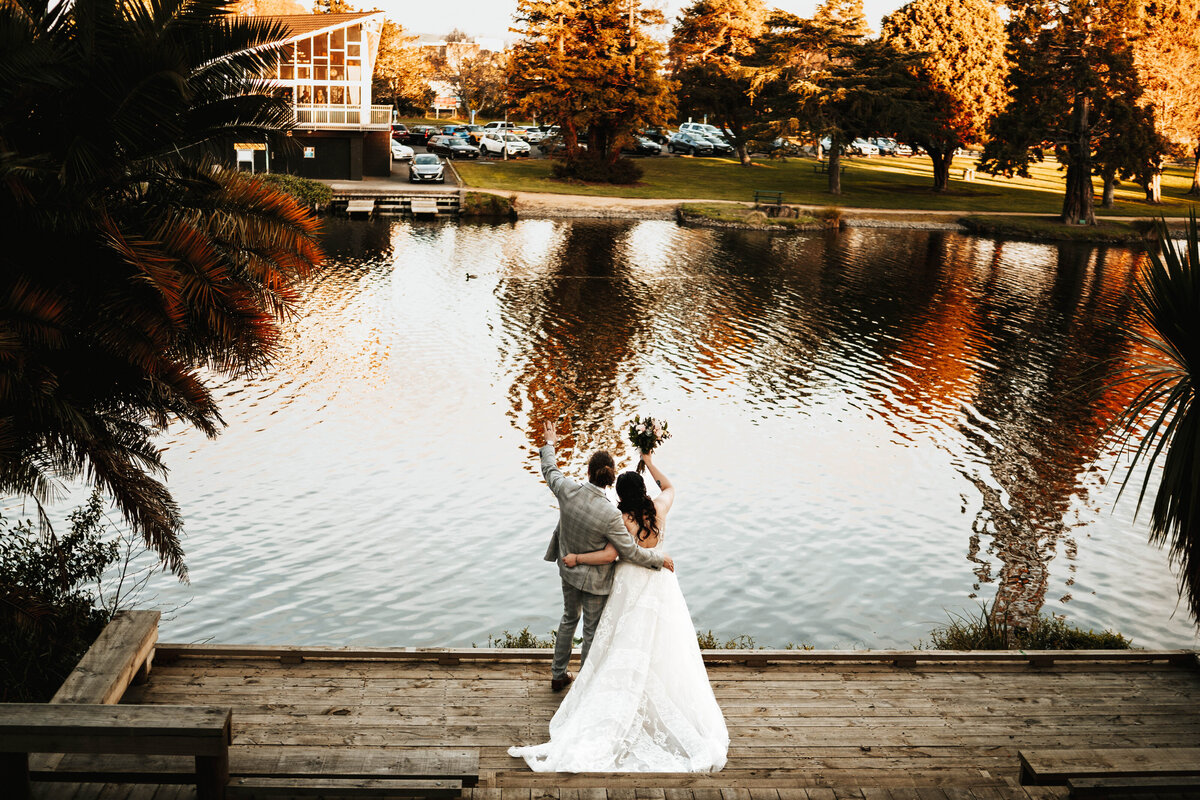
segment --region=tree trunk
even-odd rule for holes
[[[836,141],[832,141],[829,150],[829,157],[827,162],[828,170],[828,193],[836,195],[841,195],[841,183],[840,179],[841,169],[840,163],[842,155],[840,143]]]
[[[1197,143],[1194,153],[1195,158],[1194,163],[1192,179],[1192,184],[1189,190],[1188,194],[1193,196],[1200,195],[1200,143]]]
[[[1142,183],[1145,193],[1145,198],[1147,203],[1156,204],[1161,204],[1161,167],[1153,170],[1145,175]]]
[[[747,144],[744,142],[739,142],[736,147],[736,149],[741,165],[747,167],[752,166],[752,162]]]
[[[1103,190],[1101,208],[1113,208],[1115,189],[1117,182],[1116,173],[1115,169],[1106,167],[1102,172],[1103,186]]]
[[[939,148],[927,144],[926,149],[933,165],[933,190],[940,193],[947,191],[950,171],[954,156],[955,147],[948,147],[944,146]]]
[[[1066,187],[1061,216],[1063,223],[1095,225],[1094,202],[1094,191],[1091,180],[1091,142],[1089,117],[1090,99],[1081,92],[1076,95],[1072,117],[1072,124],[1067,147]]]

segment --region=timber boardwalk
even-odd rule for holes
[[[509,745],[541,742],[562,695],[549,692],[549,651],[363,649],[174,645],[159,643],[144,682],[124,690],[122,704],[228,707],[232,712],[230,796],[240,796],[237,764],[354,764],[364,791],[386,755],[413,768],[411,774],[428,781],[445,761],[444,777],[463,781],[395,796],[461,796],[473,800],[1031,800],[1068,795],[1066,786],[1021,786],[1019,750],[1159,748],[1190,759],[1200,747],[1200,673],[1194,652],[1011,653],[706,651],[710,678],[732,734],[728,764],[720,774],[610,775],[535,773],[505,752]],[[33,782],[34,798],[163,800],[196,797],[194,785],[152,786]]]

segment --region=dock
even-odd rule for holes
[[[474,800],[1041,800],[1069,796],[1067,785],[1022,785],[1022,755],[1058,750],[1145,750],[1191,760],[1200,749],[1200,665],[1193,651],[1125,651],[940,653],[936,651],[704,651],[709,675],[731,735],[728,765],[718,774],[536,774],[505,752],[510,745],[542,742],[562,695],[550,692],[548,650],[257,647],[240,645],[186,645],[155,642],[146,668],[127,657],[92,659],[121,670],[121,705],[214,706],[232,709],[229,764],[261,764],[355,762],[362,795],[373,785],[365,762],[379,763],[390,755],[408,765],[427,755],[418,777],[428,781],[435,762],[469,757],[472,770],[445,767],[463,781],[393,796],[451,796]],[[195,785],[34,782],[32,797],[60,800],[162,800],[197,797]]]

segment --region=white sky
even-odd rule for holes
[[[375,0],[375,5],[387,13],[388,17],[405,27],[411,33],[444,34],[457,27],[469,35],[508,38],[515,36],[507,32],[517,0],[452,0],[444,4],[435,0]],[[903,4],[906,0],[864,0],[864,7],[871,28],[878,32],[880,18]],[[768,0],[768,5],[803,16],[811,16],[819,0]],[[673,18],[680,8],[690,4],[690,0],[657,0],[669,18]],[[361,4],[364,8],[371,4]]]

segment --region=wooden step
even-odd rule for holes
[[[1165,777],[1187,775],[1200,775],[1200,748],[1174,747],[1151,748],[1082,749],[1020,750],[1018,754],[1021,765],[1021,783],[1034,785],[1063,784],[1072,778]]]
[[[347,214],[362,213],[370,214],[374,211],[375,203],[375,199],[352,199],[347,201]]]
[[[1070,797],[1097,797],[1121,794],[1135,794],[1184,793],[1193,795],[1200,794],[1200,775],[1195,776],[1170,776],[1109,778],[1087,777],[1072,777],[1067,780],[1067,785],[1070,791]]]
[[[462,791],[461,782],[448,780],[426,781],[382,778],[360,779],[239,777],[231,779],[227,787],[227,797],[257,797],[277,795],[294,796],[427,798],[460,798]]]
[[[413,214],[427,214],[436,215],[438,212],[438,205],[436,199],[417,198],[413,197],[410,202],[410,209]]]

